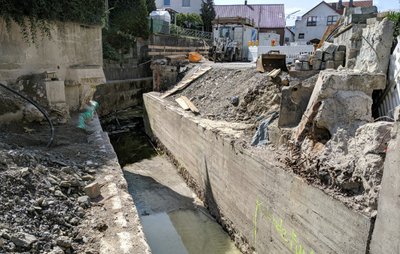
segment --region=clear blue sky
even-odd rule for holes
[[[299,10],[301,11],[295,14],[294,13],[294,17],[287,19],[287,25],[294,25],[295,17],[296,16],[300,16],[305,13],[323,0],[248,0],[248,4],[285,4],[285,11],[286,15],[295,11]],[[400,0],[374,0],[374,5],[377,6],[379,11],[390,10],[400,10]],[[235,4],[244,4],[244,0],[214,0],[214,3],[218,5]],[[335,0],[326,0],[326,2],[335,2]]]

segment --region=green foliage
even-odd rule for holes
[[[156,7],[155,0],[146,0],[147,12],[150,13],[155,10],[156,10]]]
[[[397,38],[400,34],[400,12],[390,12],[387,16],[389,20],[393,21],[394,23],[394,37]]]
[[[129,51],[129,49],[135,45],[135,38],[138,37],[147,38],[149,34],[148,19],[148,9],[146,5],[146,0],[109,0],[109,23],[108,27],[103,29],[103,56],[105,59],[116,60],[121,60],[123,54]]]
[[[397,38],[400,34],[400,12],[390,12],[386,17],[390,20],[394,22],[394,30],[393,34],[394,38],[393,42],[392,51],[393,51],[397,44],[398,43]]]
[[[8,28],[10,28],[12,22],[17,23],[20,27],[23,35],[26,41],[35,43],[39,31],[44,36],[50,37],[51,23],[48,21],[60,21],[64,22],[69,21],[91,25],[101,25],[104,15],[104,0],[30,0],[0,0],[0,15],[6,22]]]
[[[182,13],[178,13],[176,16],[177,24],[178,26],[186,28],[195,29],[201,29],[202,25],[203,27],[203,22],[201,17],[199,14],[193,13],[187,13],[189,14]]]
[[[213,0],[202,0],[201,10],[201,14],[200,14],[203,21],[204,26],[204,30],[210,32],[212,31],[212,21],[215,19],[216,15],[214,7],[214,3]]]

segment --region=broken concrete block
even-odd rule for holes
[[[322,61],[320,60],[314,60],[313,63],[313,70],[320,70],[321,68]]]
[[[360,51],[359,49],[355,48],[351,48],[348,52],[348,58],[351,59],[356,58],[358,55]]]
[[[315,84],[315,79],[311,78],[301,83],[300,83],[287,87],[282,87],[282,98],[280,104],[280,110],[279,117],[278,126],[282,128],[288,128],[297,126],[301,119],[303,114],[306,109]]]
[[[334,60],[334,55],[332,54],[326,53],[325,51],[324,56],[324,61],[327,61]]]
[[[322,49],[317,49],[315,52],[315,58],[319,60],[323,60],[323,53]]]
[[[353,134],[358,127],[372,120],[371,112],[372,102],[372,92],[375,90],[384,89],[386,82],[386,76],[383,74],[377,74],[357,72],[349,70],[341,71],[328,70],[321,71],[306,110],[302,119],[296,131],[295,136],[297,140],[303,138],[306,132],[311,131],[305,127],[310,126],[317,126],[318,128],[325,129],[332,135],[340,128],[344,129]]]
[[[325,62],[321,62],[321,68],[319,69],[324,70],[326,67],[326,63]]]
[[[342,61],[334,61],[334,67],[335,65],[334,69],[338,69],[339,67],[345,65],[342,63],[344,63],[343,59]]]
[[[93,199],[99,197],[101,193],[100,192],[100,187],[98,183],[96,182],[94,182],[84,187],[84,191],[86,194],[88,196]]]
[[[337,61],[344,61],[345,59],[345,55],[347,54],[343,51],[339,51],[335,52],[334,56],[334,60]]]
[[[386,18],[380,22],[378,21],[374,23],[368,25],[363,31],[362,35],[364,39],[362,40],[362,44],[359,55],[357,57],[356,63],[354,69],[356,70],[377,73],[386,73],[388,69],[391,49],[393,40],[393,33],[394,23]]]
[[[335,62],[332,60],[328,60],[330,61],[326,61],[326,69],[335,69]]]
[[[18,233],[11,236],[11,241],[17,246],[25,248],[30,248],[33,243],[37,241],[37,238],[34,236],[27,233],[21,232],[22,233]]]
[[[336,52],[337,47],[338,46],[332,43],[326,42],[324,42],[322,46],[322,50],[326,53],[330,54],[334,54],[335,50]]]
[[[341,51],[346,52],[346,46],[344,45],[339,45],[337,49],[337,53],[339,51],[343,52]]]
[[[302,71],[306,71],[310,70],[310,66],[308,62],[302,62],[302,66],[301,69]]]

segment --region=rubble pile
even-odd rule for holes
[[[287,74],[283,73],[275,79],[270,79],[267,75],[260,73],[252,69],[236,69],[214,68],[208,72],[193,83],[179,94],[169,98],[173,100],[183,95],[189,98],[196,106],[199,110],[202,117],[214,120],[223,120],[233,122],[237,122],[254,123],[274,112],[279,112],[279,107],[281,98],[280,93],[281,87],[289,84],[289,78]]]
[[[90,191],[85,188],[95,180],[96,168],[99,163],[88,160],[89,156],[93,160],[96,151],[90,151],[84,133],[76,133],[76,130],[71,128],[71,131],[61,130],[65,135],[60,134],[55,141],[54,148],[48,150],[44,148],[43,141],[36,143],[36,139],[42,139],[45,135],[36,128],[26,128],[30,133],[20,132],[19,127],[13,129],[17,130],[14,134],[2,126],[0,140],[0,253],[17,253],[21,252],[28,253],[84,253],[88,240],[80,230],[80,226],[86,217],[87,209],[91,207]],[[73,145],[66,145],[68,137]],[[33,144],[39,144],[39,146],[30,146]],[[75,136],[70,135],[75,131]],[[47,132],[46,127],[43,132]]]
[[[331,192],[349,206],[366,214],[373,214],[377,208],[377,203],[383,172],[383,166],[386,154],[388,143],[391,138],[391,131],[394,124],[390,122],[377,122],[363,125],[356,130],[355,134],[350,134],[349,131],[340,128],[325,145],[310,138],[306,138],[298,147],[292,147],[290,156],[286,157],[284,162],[296,173],[304,177],[309,182],[320,186],[328,192]]]
[[[346,53],[346,47],[343,45],[338,45],[331,43],[325,42],[321,48],[316,50],[314,55],[311,57],[310,61],[313,70],[336,69],[340,68],[338,67],[340,66],[344,66],[344,64]],[[298,70],[299,67],[296,66]],[[302,70],[304,69],[299,69]]]

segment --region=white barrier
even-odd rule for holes
[[[258,49],[258,55],[265,54],[272,50],[276,50],[280,52],[281,54],[285,54],[286,56],[286,62],[289,63],[293,62],[300,54],[309,54],[309,55],[313,53],[314,49],[313,45],[299,45],[295,46],[259,46]]]

